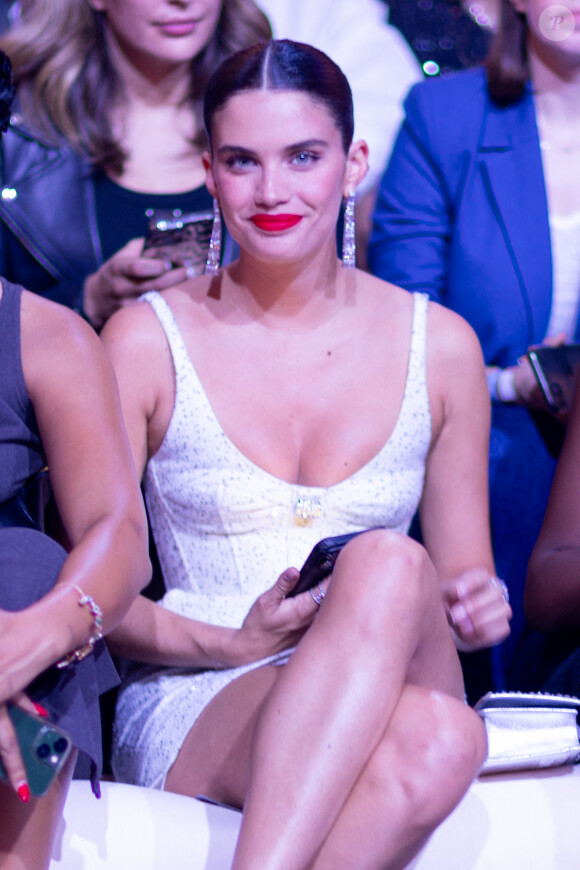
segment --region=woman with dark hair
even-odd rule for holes
[[[469,649],[496,642],[507,635],[510,610],[494,572],[487,524],[486,473],[488,407],[484,368],[472,329],[453,313],[355,269],[351,212],[354,191],[367,170],[367,146],[352,139],[352,99],[345,76],[325,55],[308,46],[278,40],[256,46],[224,62],[207,85],[205,115],[211,150],[204,156],[208,185],[240,250],[240,259],[215,274],[191,280],[113,315],[102,333],[120,385],[123,409],[137,468],[145,474],[145,491],[168,590],[160,604],[139,598],[114,636],[115,651],[134,659],[117,706],[113,763],[116,778],[191,795],[202,793],[245,809],[234,868],[402,868],[466,790],[485,753],[485,737],[475,714],[465,705],[461,671],[453,639]],[[345,544],[330,579],[292,598],[297,569],[319,538],[373,528]],[[427,550],[404,534],[420,500]],[[343,263],[337,260],[336,224],[343,198],[347,199]],[[453,377],[459,360],[465,378]]]
[[[406,103],[406,119],[381,186],[369,252],[371,271],[410,290],[425,289],[430,296],[465,317],[475,330],[482,344],[492,405],[492,427],[490,460],[492,537],[497,569],[508,583],[514,607],[514,626],[498,679],[504,680],[503,665],[508,664],[524,625],[522,601],[527,563],[542,521],[561,437],[560,424],[551,418],[525,354],[529,345],[579,339],[580,249],[580,4],[574,0],[564,15],[556,14],[550,0],[502,0],[499,26],[487,66],[414,87]],[[515,668],[507,678],[516,689],[526,675]]]
[[[140,256],[150,212],[211,212],[211,199],[205,187],[201,155],[206,142],[201,115],[202,94],[211,71],[230,53],[271,35],[267,19],[250,0],[65,0],[21,0],[19,19],[0,41],[12,60],[20,106],[2,146],[0,178],[0,274],[25,285],[28,289],[82,311],[95,326],[100,326],[112,312],[153,286],[160,288],[184,281],[187,272],[182,265],[168,270],[164,261]]]
[[[97,793],[101,761],[99,694],[119,681],[101,638],[120,619],[149,578],[146,519],[124,429],[113,372],[93,330],[73,313],[0,278],[0,285],[0,564],[0,867],[4,870],[44,870],[49,864],[54,839],[77,754],[92,773],[93,787]],[[45,796],[35,796],[34,786],[16,740],[13,707],[48,719],[67,732],[75,749]],[[67,552],[43,531],[43,498],[38,485],[47,479],[47,465],[53,494],[70,546]],[[13,92],[8,58],[0,52],[0,129],[6,129]],[[27,747],[30,754],[36,745],[39,752],[49,744],[38,743]]]

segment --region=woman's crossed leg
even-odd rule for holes
[[[485,734],[479,718],[464,704],[461,671],[444,614],[437,575],[424,550],[411,540],[394,532],[378,531],[355,538],[338,558],[330,587],[318,616],[285,667],[254,670],[230,685],[209,705],[191,731],[167,779],[166,789],[193,795],[200,793],[245,807],[233,868],[237,870],[337,870],[393,870],[404,866],[462,797],[483,761],[486,748]]]

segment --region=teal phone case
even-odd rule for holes
[[[47,792],[53,780],[65,763],[72,749],[72,743],[68,734],[45,719],[27,712],[12,704],[8,704],[8,711],[15,728],[31,794],[36,797],[41,797]],[[0,759],[0,779],[7,780],[6,771]]]

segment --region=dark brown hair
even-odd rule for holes
[[[298,91],[306,94],[326,107],[334,119],[341,136],[343,148],[346,154],[353,140],[354,124],[353,103],[351,89],[343,72],[327,55],[311,46],[286,40],[271,40],[241,51],[224,61],[211,77],[208,83],[204,103],[204,119],[207,133],[211,142],[211,125],[214,114],[236,93],[253,90],[277,90]]]
[[[488,88],[495,101],[502,105],[517,102],[522,96],[530,75],[527,46],[527,25],[525,15],[516,11],[508,0],[500,0],[500,11],[498,27],[494,37],[486,65]]]
[[[14,96],[14,90],[10,60],[4,53],[0,51],[0,133],[5,132],[9,124],[11,107]]]
[[[86,0],[21,0],[20,20],[3,36],[0,44],[12,61],[16,88],[24,118],[31,128],[55,144],[64,140],[94,164],[121,175],[126,154],[112,132],[111,111],[123,98],[118,78],[107,51],[105,15],[92,8]],[[190,98],[196,121],[195,144],[204,147],[206,142],[202,118],[203,93],[211,73],[230,54],[271,36],[269,21],[252,0],[224,0],[217,27],[209,43],[191,62]]]

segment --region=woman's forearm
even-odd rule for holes
[[[152,573],[147,550],[147,529],[145,516],[140,503],[135,503],[134,509],[129,506],[126,510],[114,512],[98,521],[82,535],[81,539],[75,543],[59,574],[58,586],[71,584],[80,587],[85,594],[92,596],[102,612],[104,631],[105,635],[119,623],[136,597],[147,584]]]
[[[580,629],[580,547],[568,546],[556,549],[543,549],[533,554],[529,566],[524,601],[524,606],[527,619],[535,629],[546,632],[564,629]]]
[[[122,621],[108,637],[109,648],[116,654],[145,663],[165,666],[211,668],[217,669],[236,666],[250,660],[244,656],[237,641],[239,632],[234,629],[203,623],[175,613],[139,595]]]
[[[65,560],[54,587],[38,601],[21,611],[10,613],[0,612],[0,669],[3,677],[9,676],[14,688],[23,689],[40,673],[53,664],[63,660],[72,652],[82,650],[89,641],[97,639],[101,631],[105,633],[117,624],[145,583],[149,574],[145,531],[137,527],[126,529],[124,522],[109,518],[97,523],[79,542]]]

